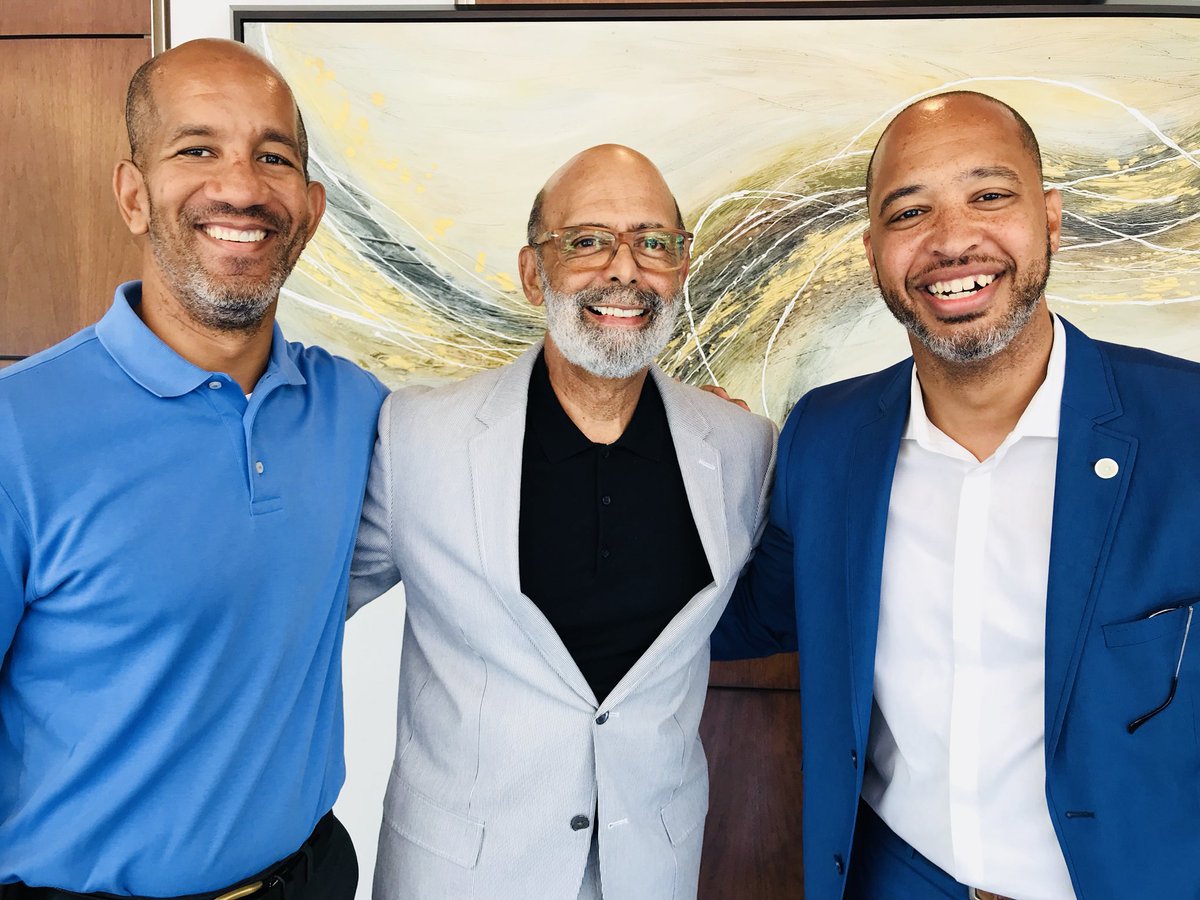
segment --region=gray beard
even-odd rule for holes
[[[215,280],[198,264],[176,265],[176,260],[166,259],[159,242],[153,242],[154,258],[189,316],[199,324],[216,331],[254,331],[262,324],[271,306],[277,299],[287,273],[276,272],[266,281],[244,286],[226,285]]]
[[[943,336],[932,333],[913,308],[894,292],[880,285],[880,291],[885,303],[896,319],[933,355],[946,362],[957,364],[967,364],[987,360],[1004,350],[1029,323],[1037,309],[1048,280],[1051,251],[1047,240],[1045,264],[1041,271],[1032,271],[1013,283],[1014,301],[1004,318],[999,322],[985,329],[964,330],[954,336]],[[977,317],[975,313],[953,321],[966,323]]]
[[[649,367],[671,338],[678,312],[678,295],[665,300],[652,291],[617,285],[588,289],[572,294],[560,294],[550,288],[543,272],[542,279],[548,332],[555,345],[567,361],[598,377],[608,379],[625,379]],[[587,319],[586,305],[645,305],[649,322],[640,329],[613,329],[595,325]]]

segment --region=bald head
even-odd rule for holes
[[[135,72],[128,86],[125,109],[125,116],[131,159],[141,168],[145,163],[145,151],[155,130],[161,123],[157,98],[163,84],[169,79],[198,77],[208,70],[225,74],[232,71],[252,81],[261,81],[265,90],[286,92],[296,111],[296,137],[304,175],[308,179],[308,141],[301,114],[281,73],[260,55],[244,45],[235,41],[215,39],[201,39],[185,43],[150,59]]]
[[[875,146],[868,166],[865,183],[865,189],[869,205],[877,167],[877,158],[886,151],[889,136],[897,126],[904,126],[914,119],[935,119],[944,120],[958,115],[967,116],[978,113],[982,107],[991,107],[1003,117],[1010,120],[1017,138],[1040,174],[1042,167],[1040,148],[1036,137],[1026,120],[1012,107],[989,95],[972,91],[951,91],[925,98],[908,105],[889,122]]]
[[[681,212],[660,171],[646,156],[628,147],[615,144],[603,144],[584,150],[570,159],[553,174],[535,197],[527,225],[527,241],[531,246],[550,221],[555,228],[570,224],[602,224],[567,221],[563,218],[581,194],[588,193],[610,200],[613,205],[635,208],[642,203],[666,200],[672,211],[673,221],[638,223],[638,227],[661,227],[684,228]]]

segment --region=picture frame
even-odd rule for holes
[[[1054,261],[1047,295],[1052,309],[1096,336],[1200,359],[1200,113],[1200,8],[1161,4],[842,5],[478,6],[449,9],[286,7],[233,10],[234,37],[264,52],[290,80],[308,129],[313,177],[327,185],[330,201],[324,224],[285,288],[279,317],[288,336],[323,345],[373,370],[390,385],[443,383],[510,361],[541,337],[543,318],[522,296],[515,267],[533,197],[551,173],[577,151],[605,141],[631,145],[660,165],[696,238],[676,334],[659,360],[666,371],[690,383],[719,383],[778,422],[810,387],[886,366],[908,353],[906,337],[877,296],[859,239],[866,224],[862,179],[871,150],[885,123],[908,102],[946,90],[975,90],[994,95],[1023,112],[1042,142],[1046,185],[1064,194],[1063,246]]]

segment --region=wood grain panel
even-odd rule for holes
[[[752,687],[757,688],[794,691],[799,689],[798,658],[796,653],[776,655],[762,659],[727,662],[714,661],[711,665],[709,683],[710,687]]]
[[[710,805],[705,831],[698,900],[803,900],[803,868],[801,834],[802,781],[801,776],[800,707],[797,693],[791,692],[710,688],[700,729],[710,767]]]
[[[60,340],[99,317],[108,306],[117,282],[138,276],[141,253],[119,216],[110,185],[114,163],[128,153],[123,124],[124,94],[129,77],[150,54],[149,39],[16,39],[4,41],[3,87],[0,91],[0,159],[4,168],[4,190],[0,192],[0,354],[31,354]]]
[[[25,0],[0,0],[0,35],[72,35],[76,34],[135,35],[149,35],[151,27],[152,0]]]

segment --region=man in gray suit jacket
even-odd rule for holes
[[[709,635],[760,532],[774,450],[774,425],[697,389],[679,385],[651,364],[671,334],[692,240],[661,174],[645,157],[625,147],[603,145],[576,155],[553,176],[535,201],[519,262],[523,288],[531,303],[546,306],[548,336],[512,364],[443,388],[398,390],[384,405],[355,560],[351,610],[403,579],[407,596],[396,757],[386,797],[375,880],[375,898],[415,900],[686,900],[696,895],[707,795],[707,764],[697,735],[708,675]]]

